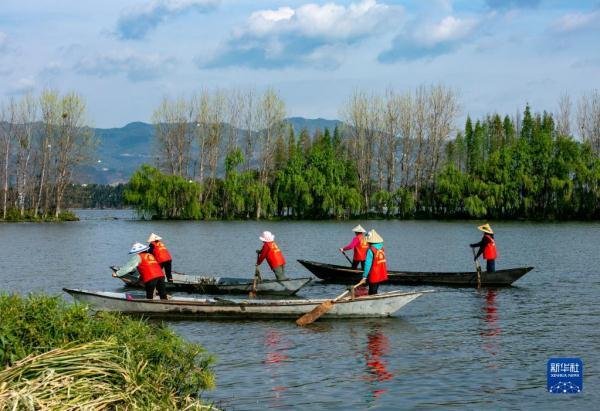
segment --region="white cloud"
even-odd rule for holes
[[[193,11],[204,13],[214,10],[220,4],[220,0],[153,0],[124,11],[118,20],[116,31],[119,38],[126,39],[140,39],[145,37],[147,33],[155,28],[160,24],[171,18]]]
[[[145,55],[126,50],[127,51],[115,51],[101,55],[83,57],[79,59],[74,68],[78,73],[100,77],[107,77],[121,74],[125,74],[129,80],[136,82],[152,80],[161,76],[173,69],[175,63],[174,59],[155,54],[151,54]]]
[[[15,95],[19,95],[28,93],[33,91],[36,85],[34,78],[30,76],[24,77],[18,79],[15,83],[10,86],[8,90],[8,94]]]
[[[334,3],[319,4],[309,3],[296,8],[286,7],[270,10],[260,10],[251,14],[245,24],[233,31],[232,37],[223,47],[223,51],[206,63],[200,63],[201,67],[217,67],[242,65],[265,68],[274,68],[292,65],[335,65],[340,64],[322,60],[318,56],[328,57],[322,51],[336,47],[343,48],[366,38],[380,34],[397,25],[403,15],[403,9],[399,6],[395,6],[379,3],[375,0],[364,0],[347,6]]]
[[[422,21],[417,19],[401,29],[394,39],[390,48],[379,55],[379,61],[386,63],[390,63],[402,60],[414,60],[424,58],[431,58],[451,52],[472,39],[476,30],[480,27],[482,20],[472,17],[458,17],[450,15],[434,21]]]
[[[554,23],[552,27],[555,32],[562,33],[569,33],[589,29],[600,29],[600,10],[599,10],[587,13],[572,13],[564,15]]]

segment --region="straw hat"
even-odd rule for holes
[[[486,224],[479,226],[478,229],[479,230],[486,233],[490,234],[494,234],[493,230],[492,229],[489,224]]]
[[[156,241],[161,240],[162,240],[162,237],[159,236],[152,232],[147,241],[149,243]]]
[[[369,233],[367,237],[367,242],[370,243],[383,243],[384,241],[382,237],[373,229],[369,232]]]
[[[360,224],[356,226],[352,229],[353,232],[358,233],[366,233],[366,231]]]
[[[264,231],[260,237],[259,235],[259,239],[263,242],[270,242],[274,241],[275,237],[270,231]]]
[[[141,252],[146,251],[150,248],[148,247],[150,246],[139,243],[134,243],[131,248],[129,252],[129,254],[137,254]]]

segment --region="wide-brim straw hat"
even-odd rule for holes
[[[369,233],[367,237],[367,242],[375,244],[376,243],[383,243],[384,241],[382,237],[374,230],[376,229],[372,229]]]
[[[137,254],[141,252],[146,251],[149,249],[149,246],[141,243],[134,243],[131,248],[129,252],[129,254]]]
[[[352,229],[353,232],[358,233],[366,233],[366,231],[360,224],[356,226]]]
[[[161,237],[154,233],[153,234],[152,232],[147,241],[149,243],[156,241],[162,240],[162,237]]]
[[[492,229],[489,224],[486,224],[479,226],[478,229],[479,230],[486,233],[490,234],[494,234],[493,230]]]
[[[275,237],[270,231],[264,231],[260,237],[259,235],[259,239],[263,242],[270,242],[274,241]]]

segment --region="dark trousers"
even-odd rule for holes
[[[155,289],[157,290],[161,300],[167,300],[167,295],[165,283],[165,277],[160,277],[152,280],[146,283],[145,282],[146,298],[149,299],[153,299]]]
[[[368,295],[374,295],[378,293],[378,291],[379,283],[369,283],[369,288]]]
[[[164,272],[168,281],[171,282],[172,282],[172,260],[168,260],[170,261],[167,261],[160,263],[160,265]]]
[[[366,262],[362,261],[353,260],[352,263],[351,268],[356,270],[360,262],[361,269],[365,270],[364,269],[364,265],[365,263]]]
[[[486,271],[489,272],[495,272],[495,260],[486,260]]]
[[[273,271],[278,281],[282,281],[287,279],[285,275],[285,265],[286,264],[282,265],[273,269]]]

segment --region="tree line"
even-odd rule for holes
[[[0,159],[1,205],[0,216],[1,220],[15,220],[30,219],[37,220],[73,218],[65,209],[71,206],[70,202],[65,203],[65,194],[70,186],[78,166],[89,160],[95,145],[94,136],[87,124],[86,106],[82,97],[75,93],[62,94],[54,90],[45,90],[38,97],[28,94],[18,99],[13,98],[0,104]]]
[[[297,134],[286,121],[285,103],[273,89],[263,93],[231,91],[203,92],[188,99],[164,99],[153,115],[156,136],[155,147],[158,163],[141,167],[133,176],[124,193],[125,200],[145,216],[158,218],[206,219],[231,218],[346,218],[375,215],[404,218],[483,218],[596,219],[600,217],[600,159],[600,93],[596,90],[582,96],[574,109],[568,95],[561,96],[556,112],[532,113],[530,106],[514,116],[493,114],[474,121],[468,116],[463,130],[457,132],[454,125],[460,110],[457,93],[444,85],[432,85],[401,93],[391,89],[380,95],[357,90],[340,109],[342,121],[334,130],[319,130],[310,136],[306,129]],[[580,139],[573,138],[572,124]]]

